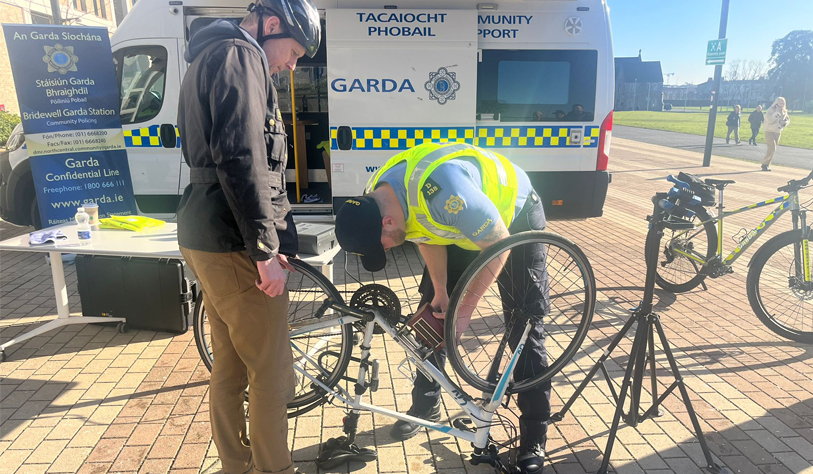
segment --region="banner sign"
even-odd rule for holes
[[[36,191],[42,225],[46,227],[71,221],[78,207],[87,202],[99,204],[99,216],[128,215],[137,213],[119,114],[119,91],[107,28],[96,27],[29,25],[3,25],[13,75],[17,92],[27,149]]]

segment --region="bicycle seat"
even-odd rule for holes
[[[706,178],[705,183],[711,186],[718,187],[718,188],[723,187],[727,186],[726,185],[735,183],[735,181],[733,180],[722,180],[718,179]]]

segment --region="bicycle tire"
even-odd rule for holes
[[[513,235],[493,245],[482,252],[472,263],[463,274],[453,290],[446,315],[444,334],[446,341],[455,341],[457,337],[457,317],[462,298],[471,281],[476,278],[481,269],[485,268],[491,260],[506,251],[527,243],[546,244],[546,258],[550,261],[550,249],[552,245],[564,250],[582,272],[581,278],[584,285],[584,311],[571,341],[556,360],[541,374],[512,384],[506,393],[519,393],[533,388],[549,380],[571,361],[583,342],[592,321],[596,298],[596,286],[592,268],[585,254],[572,241],[553,233],[541,231],[529,231]],[[446,347],[449,360],[456,374],[476,389],[488,393],[493,393],[496,387],[496,382],[486,380],[470,370],[460,350],[460,344],[447,342]],[[494,370],[494,361],[490,370]]]
[[[692,290],[704,281],[707,275],[699,270],[703,269],[699,264],[679,255],[672,257],[670,253],[674,238],[665,236],[668,231],[674,236],[675,230],[665,230],[661,243],[661,248],[659,252],[658,270],[656,274],[656,282],[660,288],[672,293],[682,293]],[[706,245],[705,259],[707,263],[715,256],[717,245],[717,231],[714,222],[709,220],[713,218],[704,207],[691,207],[696,216],[691,220],[696,223],[705,222],[703,231],[694,234],[687,240],[694,240],[698,243],[701,233],[705,235]],[[675,274],[692,275],[687,281],[677,282],[677,278],[668,276],[669,273]],[[645,255],[649,252],[648,246],[651,239],[647,238],[646,242]],[[688,233],[685,231],[677,231],[681,236]],[[661,261],[661,256],[667,260]],[[648,232],[654,232],[651,228]]]
[[[338,359],[334,367],[323,381],[325,385],[332,387],[336,385],[345,374],[351,360],[353,343],[353,326],[349,323],[340,326],[341,336],[340,349]],[[326,402],[327,396],[322,389],[310,383],[308,391],[297,393],[294,398],[288,405],[288,417],[294,417],[309,411]],[[289,259],[289,263],[294,267],[297,273],[310,280],[325,293],[325,297],[331,297],[339,304],[344,304],[341,294],[327,278],[308,264],[298,259]],[[205,366],[211,373],[213,357],[206,342],[205,319],[205,310],[202,295],[200,295],[195,309],[193,325],[195,342]],[[289,325],[291,322],[291,307],[289,303]],[[289,287],[289,294],[297,290]],[[314,353],[313,358],[318,359],[318,355]]]
[[[802,233],[797,230],[784,232],[772,238],[759,249],[752,259],[747,277],[746,289],[752,309],[761,322],[773,332],[790,340],[813,345],[813,287],[804,288],[803,273],[801,281],[796,269],[796,257],[795,246],[805,245]],[[792,319],[794,325],[789,324],[788,314],[779,307],[774,307],[773,301],[768,302],[780,289],[789,291],[793,301],[788,310],[795,308],[806,309],[808,313]],[[785,255],[784,261],[778,254],[784,251]],[[801,271],[801,262],[797,262]]]

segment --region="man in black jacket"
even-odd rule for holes
[[[297,60],[305,54],[313,57],[319,46],[321,30],[319,14],[309,0],[262,0],[249,6],[250,13],[239,26],[222,19],[198,31],[191,39],[185,58],[190,64],[181,87],[178,124],[186,162],[191,168],[191,183],[184,191],[178,212],[178,238],[182,254],[200,282],[211,331],[214,360],[210,384],[210,417],[213,436],[225,474],[262,473],[294,473],[287,441],[287,404],[294,396],[293,360],[288,337],[286,276],[284,269],[291,269],[286,257],[297,254],[297,238],[285,189],[287,152],[286,135],[270,75],[295,68]],[[250,383],[250,445],[247,437],[242,395]]]

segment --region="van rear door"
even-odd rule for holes
[[[335,9],[326,11],[328,67],[328,91],[331,137],[331,167],[334,203],[339,205],[345,198],[361,194],[370,176],[390,157],[425,141],[473,143],[477,84],[477,12],[473,10],[411,10]]]

